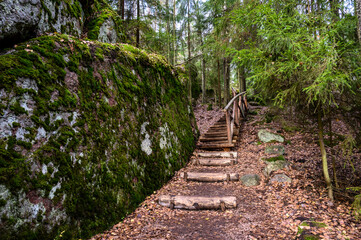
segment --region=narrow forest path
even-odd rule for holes
[[[347,204],[329,202],[326,193],[323,188],[317,185],[315,180],[310,176],[311,172],[302,166],[302,159],[313,159],[318,153],[314,141],[303,135],[286,133],[276,124],[269,124],[265,123],[263,114],[264,108],[258,108],[258,113],[242,124],[236,146],[231,152],[236,152],[236,164],[225,166],[199,166],[200,159],[204,159],[201,155],[205,150],[196,149],[191,160],[186,167],[177,172],[175,176],[166,185],[146,199],[135,211],[107,232],[93,237],[93,239],[223,239],[305,239],[306,235],[319,236],[319,239],[361,239],[361,224],[356,222],[349,213],[351,207]],[[226,196],[236,196],[236,208],[207,210],[191,210],[173,209],[159,205],[159,199],[168,195],[201,196],[213,197]],[[289,140],[281,145],[285,148],[285,155],[287,160],[293,160],[288,167],[275,171],[266,176],[262,172],[267,165],[261,158],[266,157],[265,148],[273,144],[260,142],[257,135],[258,131],[265,128],[275,133],[280,132]],[[259,185],[247,187],[240,181],[204,182],[190,181],[184,177],[185,173],[193,172],[214,173],[237,173],[241,179],[245,174],[259,175]],[[284,174],[292,179],[292,183],[278,182],[273,182],[272,177],[277,174]],[[307,152],[301,149],[308,148]]]

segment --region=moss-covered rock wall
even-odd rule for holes
[[[123,23],[119,16],[110,6],[106,0],[12,0],[0,0],[0,48],[11,47],[15,44],[48,33],[60,33],[72,35],[78,37],[87,37],[92,40],[96,40],[107,43],[124,42],[126,41],[122,28]]]
[[[41,37],[22,44],[0,56],[0,227],[1,239],[48,239],[62,236],[62,239],[79,238],[86,238],[109,227],[135,208],[145,197],[160,187],[180,168],[185,164],[193,149],[197,132],[192,110],[188,103],[185,91],[176,70],[165,61],[163,57],[146,53],[129,45],[109,44],[81,40],[65,35],[54,34]]]

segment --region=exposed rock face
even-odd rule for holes
[[[102,42],[113,43],[114,43],[117,41],[117,37],[115,25],[114,21],[111,18],[104,21],[99,30],[98,40]]]
[[[248,174],[243,176],[242,176],[240,180],[241,180],[242,184],[248,187],[251,186],[256,186],[260,184],[260,177],[256,174]]]
[[[64,0],[60,1],[54,0],[2,0],[0,3],[0,45],[7,46],[11,46],[15,43],[29,39],[36,36],[39,36],[47,32],[56,32],[74,35],[79,37],[82,31],[83,21],[83,11],[80,3],[75,0]]]
[[[101,5],[99,4],[100,0],[98,0],[98,4],[95,4],[95,6],[98,10],[91,14],[90,21],[87,27],[88,28],[87,37],[92,40],[97,40],[103,42],[109,43],[122,42],[126,41],[125,39],[125,35],[123,32],[123,26],[124,24],[119,15],[113,10],[105,2]]]
[[[284,142],[284,138],[281,136],[270,132],[264,129],[260,129],[258,133],[259,140],[266,143],[271,142]]]
[[[40,239],[52,239],[62,232],[63,238],[86,238],[109,227],[135,208],[146,196],[160,187],[179,169],[184,166],[193,150],[196,134],[194,117],[187,100],[186,93],[180,79],[184,74],[173,69],[162,57],[146,53],[128,45],[103,44],[82,40],[64,35],[55,34],[34,39],[18,46],[7,54],[0,56],[0,185],[0,231],[6,240],[8,236],[36,236]]]

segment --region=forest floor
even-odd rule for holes
[[[307,234],[320,237],[317,239],[361,239],[361,221],[356,221],[351,212],[351,205],[345,191],[335,192],[336,201],[332,202],[328,199],[323,180],[322,169],[316,131],[311,127],[307,130],[297,127],[287,113],[277,120],[267,107],[253,107],[252,113],[241,127],[238,146],[235,150],[238,152],[238,165],[224,167],[223,171],[239,172],[240,176],[247,174],[257,174],[262,178],[259,186],[247,187],[243,186],[241,182],[221,183],[208,183],[186,182],[179,173],[191,170],[203,171],[201,168],[190,163],[184,168],[177,172],[173,178],[164,186],[146,199],[133,213],[104,233],[94,236],[92,240],[109,239],[236,239],[306,239]],[[267,129],[285,137],[285,158],[292,164],[289,168],[277,171],[273,174],[283,173],[292,178],[292,183],[272,183],[261,173],[266,164],[260,159],[265,156],[265,147],[271,144],[259,142],[257,135],[258,129]],[[169,195],[171,194],[217,196],[233,195],[237,197],[237,208],[224,211],[218,210],[212,210],[192,211],[166,208],[159,205],[156,201],[160,195]],[[219,110],[207,111],[205,106],[197,106],[195,112],[200,131],[205,132],[221,115]],[[351,181],[359,181],[360,172],[355,172],[348,178],[339,178],[340,186]],[[337,169],[342,175],[351,168],[350,163],[338,161]],[[336,122],[334,128],[338,131],[345,131],[342,122]],[[361,160],[361,154],[357,153],[353,157]],[[354,165],[355,169],[361,169],[359,165]]]

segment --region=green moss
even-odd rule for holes
[[[321,238],[315,235],[309,234],[305,234],[304,236],[303,234],[303,239],[306,240],[318,240]]]
[[[269,162],[273,162],[281,160],[285,160],[284,156],[282,155],[280,155],[278,156],[265,159],[265,161]]]
[[[12,105],[10,106],[10,110],[11,110],[17,115],[23,114],[27,114],[27,111],[22,107],[21,107],[19,102],[17,101]]]
[[[88,26],[88,38],[92,40],[98,40],[98,37],[100,28],[106,20],[110,19],[114,22],[115,26],[115,31],[117,35],[117,42],[124,42],[125,40],[124,29],[124,25],[123,21],[119,16],[109,5],[106,1],[100,0],[96,0],[92,6],[93,14],[90,14],[89,18],[90,20]]]
[[[17,122],[13,122],[12,124],[13,128],[21,127],[19,126],[21,125]]]

